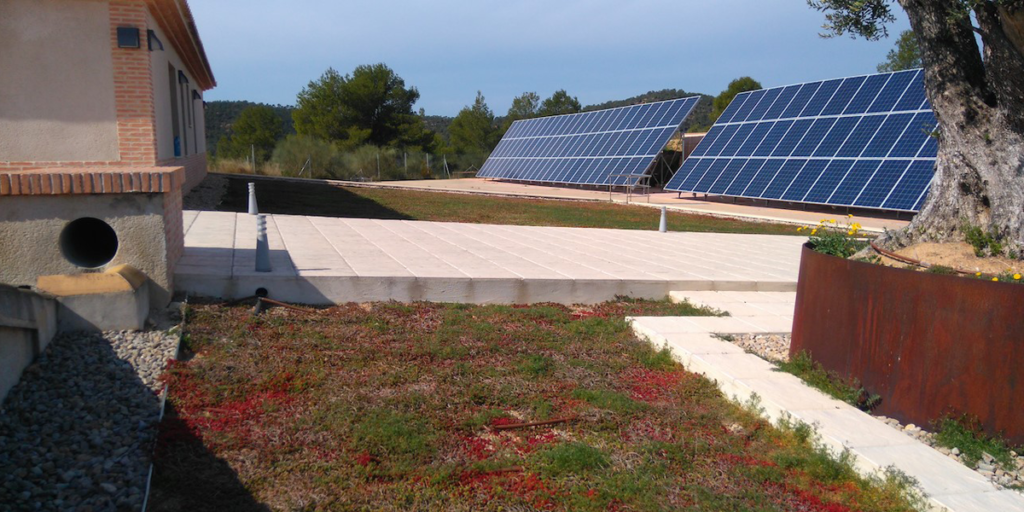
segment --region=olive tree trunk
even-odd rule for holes
[[[979,1],[974,8],[975,28],[970,17],[956,14],[959,0],[898,0],[907,13],[923,54],[927,94],[940,126],[936,172],[926,202],[907,228],[884,236],[882,244],[895,248],[919,242],[963,240],[965,226],[976,226],[1000,240],[1003,246],[1019,256],[1024,254],[1024,56],[1020,44],[1023,9],[1003,9],[991,1]],[[977,45],[975,33],[981,34],[982,48]]]

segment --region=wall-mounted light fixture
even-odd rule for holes
[[[153,30],[147,30],[148,47],[149,51],[159,50],[163,52],[164,48],[162,42],[158,38]]]
[[[135,49],[140,48],[140,32],[138,28],[134,27],[117,27],[117,39],[119,48],[131,48]]]

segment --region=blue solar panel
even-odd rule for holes
[[[633,183],[637,177],[644,174],[699,101],[699,96],[590,112],[516,121],[511,126],[478,173],[479,177],[550,183],[602,185]]]
[[[937,123],[926,97],[921,69],[898,72],[823,81],[748,92],[738,95],[667,185],[666,190],[752,198],[907,211],[919,210],[932,179],[937,151]]]

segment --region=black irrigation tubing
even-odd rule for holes
[[[871,248],[880,254],[891,259],[907,264],[914,265],[926,269],[931,268],[935,265],[930,265],[918,260],[897,254],[893,252],[878,247],[874,242],[870,242]],[[953,268],[952,270],[962,275],[969,276],[975,276],[979,275],[986,277],[992,277],[995,275],[984,273],[967,271]]]
[[[318,311],[306,308],[304,308],[290,304],[265,297],[261,297],[259,300],[263,302],[293,310],[304,313],[309,314],[318,314]]]
[[[257,301],[253,309],[254,313],[258,314],[265,310],[264,304],[282,307],[307,314],[319,314],[317,310],[302,307],[268,298],[268,297],[257,295],[253,295],[215,304],[216,307],[231,307],[251,300],[256,299]]]
[[[525,428],[540,426],[545,426],[570,422],[577,420],[579,416],[570,416],[570,417],[534,422],[526,423],[510,424],[493,426],[492,429],[498,431]]]
[[[215,305],[215,306],[220,307],[230,307],[259,297],[255,295],[223,302]]]

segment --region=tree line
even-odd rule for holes
[[[479,167],[514,121],[689,96],[694,94],[674,89],[654,91],[622,100],[584,107],[575,96],[562,89],[544,99],[535,92],[525,92],[515,98],[505,115],[496,115],[487,104],[482,92],[453,118],[441,116],[427,116],[423,110],[413,110],[420,94],[385,64],[361,65],[345,76],[331,68],[298,92],[295,107],[261,105],[248,102],[210,102],[207,111],[207,141],[215,160],[249,168],[253,156],[257,167],[272,167],[283,174],[293,175],[302,170],[303,175],[341,179],[392,179],[432,177],[441,173],[444,164],[454,171]],[[684,129],[705,128],[711,125],[711,97],[702,94],[703,99]]]
[[[413,110],[421,94],[383,63],[359,66],[345,76],[331,67],[297,94],[296,107],[263,105],[246,102],[212,102],[207,110],[207,141],[216,160],[248,161],[254,157],[256,166],[272,166],[282,173],[346,179],[390,179],[434,177],[447,162],[449,171],[480,166],[514,121],[525,119],[603,109],[697,95],[702,97],[683,127],[683,131],[706,132],[738,93],[760,89],[762,84],[750,77],[737,78],[716,97],[674,89],[652,91],[625,99],[583,107],[577,98],[562,88],[545,99],[530,90],[515,97],[504,116],[496,115],[489,107],[482,92],[453,118],[426,115],[423,110]],[[920,65],[920,57],[912,31],[902,34],[886,62],[879,65],[879,71],[894,71]]]

